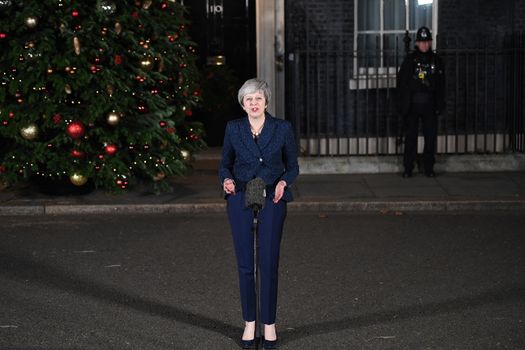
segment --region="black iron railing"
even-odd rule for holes
[[[366,48],[360,51],[348,50],[343,42],[324,43],[313,49],[290,52],[287,79],[287,114],[294,123],[303,155],[369,155],[400,154],[402,150],[402,121],[394,108],[397,71],[405,55],[408,42],[400,38],[392,49]],[[501,42],[486,42],[471,49],[450,38],[438,40],[439,53],[445,63],[447,98],[447,109],[439,119],[438,153],[494,153],[525,152],[525,68],[525,36],[521,33],[508,36]]]

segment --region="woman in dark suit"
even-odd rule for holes
[[[254,214],[252,209],[246,207],[244,191],[248,182],[257,177],[262,178],[266,185],[266,195],[265,204],[258,214],[259,256],[260,278],[261,321],[264,325],[264,335],[263,348],[268,349],[275,349],[277,340],[275,327],[277,295],[279,252],[283,225],[286,214],[286,203],[292,200],[290,187],[298,175],[297,149],[291,125],[289,122],[273,117],[265,111],[271,96],[268,84],[264,81],[257,79],[250,79],[243,84],[238,93],[238,101],[248,116],[228,122],[225,132],[222,158],[219,171],[220,180],[226,195],[228,216],[232,233],[238,267],[241,303],[245,327],[241,342],[244,348],[252,348],[255,344],[255,318],[256,306],[252,223]]]

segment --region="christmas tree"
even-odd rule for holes
[[[193,152],[203,147],[201,124],[192,120],[192,110],[199,102],[198,75],[195,64],[195,48],[188,35],[184,7],[175,1],[83,0],[0,0],[0,181],[10,184],[42,178],[65,179],[80,187],[89,180],[97,187],[112,191],[121,191],[138,182],[152,183],[157,190],[167,189],[166,176],[184,173]]]

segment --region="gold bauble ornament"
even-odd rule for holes
[[[147,0],[145,1],[144,2],[142,7],[144,8],[142,9],[148,10],[152,3],[152,0]]]
[[[143,58],[140,62],[140,65],[142,69],[148,71],[152,69],[154,65],[154,60],[153,58],[148,56],[148,57]]]
[[[112,84],[108,84],[106,87],[106,91],[111,98],[114,92],[114,86]]]
[[[79,55],[80,53],[80,41],[78,37],[74,37],[73,40],[73,42],[75,54]]]
[[[180,152],[183,159],[183,160],[187,162],[190,161],[191,157],[191,153],[187,150],[181,150]]]
[[[115,32],[118,34],[120,34],[122,30],[122,25],[118,22],[116,22],[115,25]]]
[[[64,89],[67,94],[71,94],[72,93],[72,89],[70,85],[68,84],[67,83],[64,87]]]
[[[166,176],[164,172],[161,172],[157,173],[154,177],[153,175],[153,180],[155,181],[159,181],[165,178],[165,176]]]
[[[39,130],[37,125],[33,123],[32,123],[27,126],[23,128],[20,129],[20,133],[23,138],[27,140],[33,140],[37,138],[38,136]]]
[[[114,126],[118,124],[119,124],[121,118],[120,114],[114,111],[110,111],[112,112],[109,112],[106,118],[107,123],[110,125]]]
[[[70,180],[73,185],[77,186],[81,186],[85,184],[87,182],[88,178],[85,176],[79,173],[74,173],[70,175]]]
[[[38,19],[37,18],[33,16],[30,16],[25,19],[25,25],[26,23],[27,27],[32,28],[36,27],[38,23]]]

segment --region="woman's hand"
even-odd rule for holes
[[[286,181],[282,180],[280,180],[277,184],[275,190],[275,195],[273,201],[275,203],[276,203],[281,199],[284,193],[285,189],[287,185]]]
[[[225,179],[225,181],[223,183],[223,189],[226,194],[231,194],[235,195],[235,182],[231,179]]]

